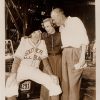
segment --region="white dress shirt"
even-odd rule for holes
[[[62,46],[62,48],[68,47],[69,46],[77,48],[81,48],[79,47],[84,44],[84,45],[88,45],[89,42],[86,30],[82,22],[79,18],[75,17],[69,17],[71,16],[67,17],[67,19],[65,21],[64,25],[60,26],[59,30],[61,34]]]

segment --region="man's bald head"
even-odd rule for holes
[[[64,14],[63,10],[59,8],[56,8],[52,10],[51,14],[55,13],[56,14]]]
[[[56,8],[52,10],[51,13],[51,17],[53,21],[53,24],[54,22],[57,26],[61,26],[59,25],[63,24],[63,22],[62,24],[63,20],[65,17],[63,10],[59,8]]]

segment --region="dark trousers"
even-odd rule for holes
[[[62,59],[61,55],[54,55],[56,56],[49,55],[48,60],[49,58],[49,62],[52,68],[53,74],[58,76],[60,83],[61,85],[61,81],[62,75],[61,77],[62,73],[61,74],[62,70],[61,72],[62,68]],[[43,86],[41,86],[40,99],[41,100],[50,100],[50,98],[48,94],[48,90]],[[46,72],[45,69],[44,72]]]

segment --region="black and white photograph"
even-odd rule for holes
[[[4,64],[4,72],[3,76],[0,80],[4,81],[3,82],[4,90],[3,89],[4,94],[3,95],[5,100],[97,100],[96,95],[97,94],[96,89],[97,80],[96,77],[97,54],[97,47],[96,42],[97,44],[96,16],[96,0],[4,0],[4,34],[3,49],[4,49],[2,54],[4,58],[2,63]]]

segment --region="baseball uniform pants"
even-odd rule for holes
[[[14,80],[10,87],[7,85],[8,84],[10,83],[6,83],[6,92],[6,97],[10,97],[16,95],[18,95],[18,85],[21,81],[29,79],[38,83],[46,87],[49,91],[49,96],[54,96],[58,95],[62,92],[59,84],[56,84],[51,77],[51,76],[45,73],[44,73],[38,68],[24,66],[22,67],[23,66],[19,67],[17,74],[17,79]]]

